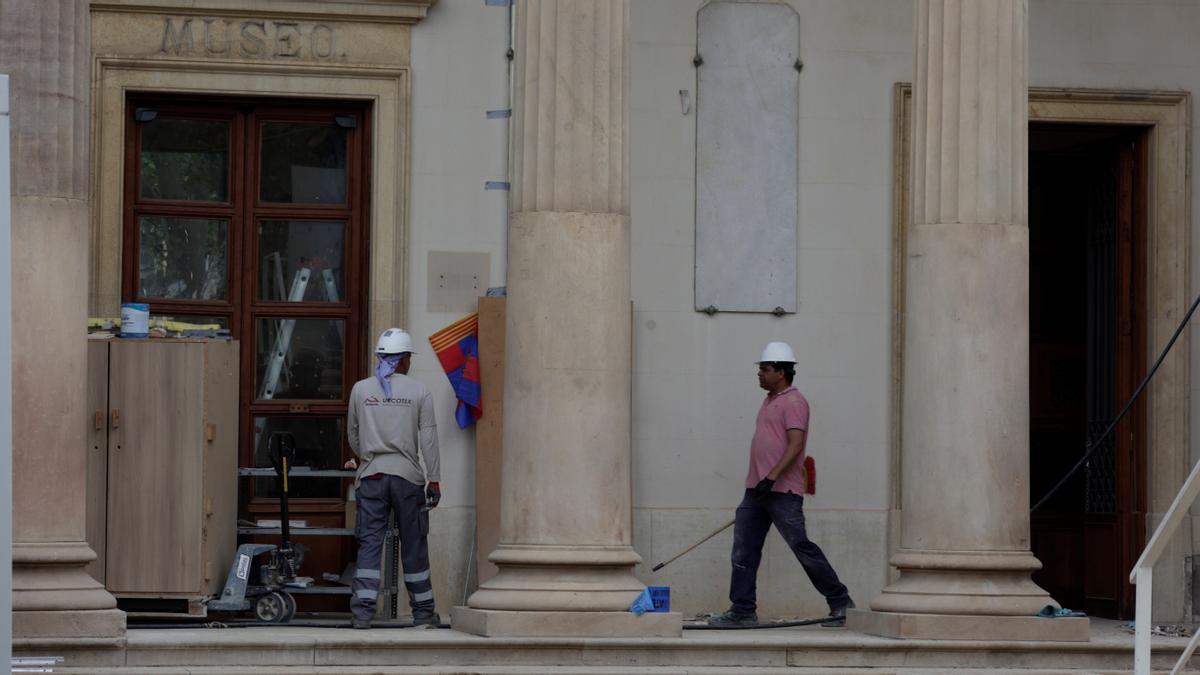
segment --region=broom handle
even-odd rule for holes
[[[700,545],[727,529],[735,523],[735,519],[731,519],[728,523],[715,530],[703,538],[669,559],[656,565],[652,568],[652,572],[657,571],[679,558],[688,553]]]

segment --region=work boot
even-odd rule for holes
[[[824,627],[841,627],[845,625],[847,610],[856,606],[851,598],[845,605],[838,608],[831,609],[829,616],[820,625]]]
[[[730,609],[722,614],[710,617],[707,621],[708,626],[716,628],[734,628],[755,626],[759,623],[755,612],[744,613]]]
[[[441,622],[439,613],[430,611],[432,612],[413,613],[413,627],[425,626],[438,627]]]
[[[351,624],[354,629],[369,629],[371,626],[371,622],[370,618],[362,619],[353,616]]]

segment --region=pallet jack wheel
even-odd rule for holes
[[[263,595],[258,598],[255,604],[254,610],[256,618],[265,623],[281,623],[287,620],[287,609],[288,603],[285,599],[285,595],[278,592],[271,592]]]
[[[278,592],[285,601],[285,612],[280,622],[285,623],[290,622],[295,616],[297,612],[297,601],[291,594],[285,591]]]

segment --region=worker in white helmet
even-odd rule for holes
[[[805,481],[803,462],[809,424],[809,403],[793,385],[796,359],[790,346],[782,342],[770,342],[758,362],[758,385],[768,393],[758,412],[743,500],[736,510],[730,591],[731,609],[709,619],[708,624],[715,627],[741,627],[757,625],[756,578],[766,536],[772,524],[776,527],[803,567],[813,585],[825,597],[831,613],[822,626],[844,626],[846,610],[854,605],[844,585],[820,548],[807,538],[803,508]]]
[[[355,483],[357,506],[356,535],[359,545],[351,599],[353,628],[368,628],[375,613],[381,577],[381,557],[389,516],[393,513],[400,538],[403,575],[415,625],[439,625],[440,618],[435,609],[428,556],[428,510],[436,506],[440,499],[438,442],[432,395],[424,384],[408,376],[414,347],[410,334],[398,328],[387,329],[380,337],[375,350],[377,363],[374,376],[358,381],[351,391],[346,432],[350,446],[359,459],[347,461],[347,468],[358,468]],[[418,450],[424,461],[424,470],[418,457]]]

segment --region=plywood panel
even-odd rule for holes
[[[119,411],[119,422],[109,432],[108,540],[107,545],[107,587],[113,592],[195,593],[202,573],[201,548],[201,507],[203,471],[202,344],[193,342],[125,341],[112,344],[110,360],[110,408]]]
[[[202,589],[205,593],[215,594],[222,588],[226,571],[236,548],[237,493],[238,391],[238,342],[205,342],[204,349],[204,421],[207,426],[204,437],[204,486],[203,555],[204,563]]]
[[[109,344],[103,341],[89,341],[87,349],[87,402],[85,423],[87,444],[86,508],[86,537],[88,545],[96,552],[98,558],[86,567],[86,571],[99,582],[105,583],[105,561],[107,498],[107,468],[108,366]]]
[[[480,297],[478,306],[479,320],[479,354],[484,416],[476,422],[475,502],[476,508],[478,581],[482,583],[496,574],[498,568],[486,559],[500,541],[500,507],[505,337],[505,317],[506,297]]]

